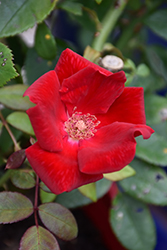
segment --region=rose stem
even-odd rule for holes
[[[97,37],[95,37],[93,41],[92,46],[95,50],[101,51],[103,47],[103,46],[107,39],[109,35],[115,26],[116,23],[118,19],[122,13],[128,1],[129,0],[121,0],[117,2],[119,2],[119,6],[114,8],[113,7],[113,6],[109,9],[104,18],[102,21],[102,29],[100,33]]]
[[[36,183],[35,192],[34,207],[34,215],[36,227],[38,227],[38,220],[37,216],[38,206],[38,194],[39,182],[39,178],[37,174],[36,176]]]
[[[14,144],[15,150],[16,151],[20,150],[20,148],[13,134],[8,125],[1,112],[0,113],[0,118],[2,122],[2,123],[8,132]]]

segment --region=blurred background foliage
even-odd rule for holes
[[[35,175],[26,161],[22,164],[21,169],[13,170],[4,170],[8,158],[16,150],[28,147],[30,143],[30,137],[35,138],[29,119],[25,112],[32,105],[27,98],[21,98],[25,90],[30,85],[39,77],[46,72],[53,69],[62,51],[66,48],[70,48],[97,64],[106,55],[115,55],[123,60],[124,64],[123,70],[125,71],[127,78],[126,86],[139,86],[144,88],[145,94],[145,105],[147,124],[156,131],[149,140],[145,141],[141,138],[137,138],[136,157],[130,165],[137,173],[129,178],[127,171],[123,178],[121,173],[116,181],[118,190],[110,208],[109,222],[120,242],[126,249],[135,250],[165,250],[167,244],[166,240],[167,228],[167,177],[166,173],[167,159],[167,29],[167,4],[165,0],[89,0],[52,0],[38,0],[34,1],[28,0],[1,0],[0,5],[0,115],[0,190],[15,191],[31,196],[32,189],[35,185]],[[40,197],[42,203],[55,201],[66,207],[72,209],[90,204],[102,197],[111,189],[111,184],[115,179],[111,176],[110,180],[104,179],[93,185],[56,196],[50,193],[46,186],[41,182]],[[12,131],[13,139],[8,131]]]

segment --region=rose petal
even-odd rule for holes
[[[84,68],[88,66],[90,66],[95,69],[106,75],[110,75],[113,74],[109,71],[89,61],[76,53],[69,49],[67,49],[62,52],[57,64],[55,68],[55,70],[58,76],[60,83],[60,85],[63,81],[65,79],[73,75]]]
[[[33,144],[33,145],[26,149],[26,154],[29,162],[34,170],[40,178],[51,191],[56,194],[59,194],[66,191],[70,191],[82,185],[84,185],[96,181],[104,177],[101,175],[88,175],[80,172],[78,167],[77,156],[78,144],[72,144],[69,142],[64,142],[63,151],[55,153],[48,152],[41,149],[38,143]]]
[[[142,135],[144,139],[148,139],[154,131],[149,127],[145,125],[137,125],[126,123],[122,123],[116,122],[112,124],[101,128],[96,132],[95,136],[88,140],[80,141],[80,145],[78,153],[79,168],[83,173],[92,174],[110,173],[111,172],[120,170],[132,161],[135,155],[136,142],[134,137]]]
[[[144,93],[143,88],[137,87],[139,88],[133,87],[126,87],[121,95],[117,98],[108,111],[105,115],[96,115],[97,119],[101,121],[101,124],[98,126],[104,126],[112,123],[117,121],[119,122],[123,122],[137,124],[145,124],[146,122],[144,104]]]
[[[62,84],[62,88],[60,90],[61,94],[61,98],[66,105],[69,113],[71,115],[73,111],[74,107],[77,107],[76,111],[80,111],[80,112],[93,114],[102,113],[106,113],[112,104],[121,94],[123,92],[124,84],[126,80],[125,74],[123,71],[107,76],[94,69],[90,67],[87,67],[74,75],[64,80]]]
[[[34,130],[35,134],[40,145],[44,149],[50,151],[56,151],[62,149],[62,134],[64,133],[62,127],[63,122],[67,119],[64,107],[64,105],[60,99],[59,90],[59,81],[55,72],[56,71],[50,71],[42,76],[29,87],[24,94],[24,96],[29,96],[30,100],[37,105],[27,110],[27,114],[28,114]]]

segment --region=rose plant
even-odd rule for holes
[[[37,106],[31,108],[27,111],[38,141],[30,147],[26,149],[26,155],[32,167],[39,177],[49,188],[53,193],[57,194],[74,189],[82,185],[97,181],[103,178],[103,174],[120,170],[132,161],[135,155],[135,150],[136,144],[135,137],[141,135],[144,139],[148,139],[154,131],[146,125],[144,106],[143,88],[131,87],[123,87],[126,80],[125,74],[123,71],[112,73],[87,60],[69,49],[65,49],[62,53],[54,70],[47,73],[42,76],[31,85],[26,91],[24,96],[29,96],[30,100]]]

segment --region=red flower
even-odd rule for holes
[[[123,71],[114,74],[92,63],[67,48],[61,55],[54,71],[51,71],[45,74],[32,84],[25,93],[36,106],[29,109],[27,112],[35,132],[38,142],[26,149],[26,154],[31,166],[45,184],[49,187],[52,192],[57,194],[71,190],[85,184],[96,181],[103,178],[103,173],[107,173],[120,170],[132,161],[134,157],[136,144],[135,137],[141,135],[144,139],[148,139],[153,131],[150,127],[146,126],[143,96],[143,89],[134,87],[123,87],[126,79]]]

